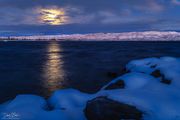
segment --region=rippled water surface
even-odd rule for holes
[[[47,97],[55,90],[60,89],[69,88],[73,88],[78,89],[85,92],[95,92],[112,79],[106,75],[109,72],[115,72],[119,73],[120,71],[130,60],[147,57],[152,57],[169,56],[180,57],[180,42],[58,42],[54,41],[50,42],[38,42],[23,41],[19,42],[0,42],[0,103],[13,98],[18,94],[35,94]]]

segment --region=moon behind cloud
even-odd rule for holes
[[[40,12],[41,16],[40,14],[40,19],[42,23],[52,25],[60,25],[65,23],[66,21],[65,11],[62,9],[41,9]]]

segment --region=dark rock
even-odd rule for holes
[[[151,63],[152,62],[148,62],[147,64],[146,62],[146,65],[150,65]]]
[[[117,73],[113,72],[109,72],[108,71],[107,76],[111,78],[115,78],[119,75]]]
[[[156,68],[157,65],[156,64],[154,65],[149,66],[152,68]]]
[[[123,80],[119,80],[116,82],[111,84],[104,89],[106,90],[117,89],[121,89],[125,88],[125,84]]]
[[[167,79],[163,76],[162,75],[162,80],[160,82],[165,84],[170,85],[172,81]]]
[[[48,101],[47,104],[42,108],[46,111],[52,111],[54,108],[51,104],[50,105]]]
[[[152,72],[151,75],[157,78],[162,76],[161,72],[159,71],[161,70],[156,70]]]
[[[122,120],[120,119],[127,120],[141,120],[142,118],[143,112],[142,112],[135,107],[127,104],[122,103],[109,99],[106,97],[98,97],[92,100],[88,101],[85,109],[84,112],[87,119],[88,120]]]
[[[165,78],[166,77],[162,74],[161,74],[160,70],[155,70],[155,71],[151,73],[151,75],[157,78],[161,77],[161,81],[160,82],[165,84],[169,84],[167,85],[171,84],[172,81]]]
[[[120,75],[127,74],[125,73],[130,73],[130,70],[129,70],[125,68],[124,67],[121,71],[120,69]]]

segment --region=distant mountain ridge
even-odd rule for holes
[[[153,31],[146,31],[144,32],[133,32],[115,33],[101,33],[83,34],[73,34],[65,35],[67,34],[57,35],[42,35],[24,36],[18,36],[4,37],[0,37],[1,40],[36,40],[34,41],[43,40],[47,40],[47,41],[51,40],[64,41],[69,41],[67,40],[73,41],[77,41],[81,40],[86,41],[92,40],[99,41],[180,41],[180,32],[169,31],[165,32]]]

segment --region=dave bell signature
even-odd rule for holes
[[[15,112],[10,112],[12,113],[2,113],[2,118],[0,119],[5,120],[19,120],[20,119],[20,115],[19,114]]]

